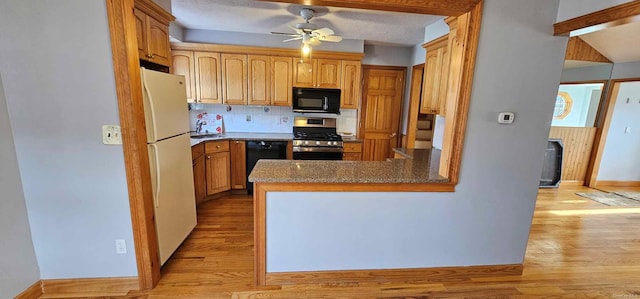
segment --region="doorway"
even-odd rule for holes
[[[364,80],[361,116],[360,125],[360,135],[363,139],[363,154],[362,159],[365,161],[383,161],[393,156],[393,148],[398,147],[400,138],[400,124],[405,85],[406,67],[379,66],[365,65],[363,74]]]

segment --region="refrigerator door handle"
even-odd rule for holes
[[[159,158],[158,149],[156,144],[151,144],[149,145],[153,148],[154,156],[155,175],[156,189],[154,193],[154,197],[155,207],[158,208],[159,206],[159,195],[161,179],[160,176],[160,171]]]
[[[144,92],[146,93],[148,101],[148,106],[150,117],[151,115],[150,119],[153,124],[146,124],[147,130],[151,128],[153,131],[153,139],[159,138],[158,137],[156,122],[156,115],[153,103],[154,103],[151,92],[150,93],[148,85],[146,82],[146,77],[144,76],[144,72],[142,72],[143,76],[142,75],[143,82],[142,87],[143,85]]]

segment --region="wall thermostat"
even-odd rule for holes
[[[512,124],[515,118],[515,114],[512,112],[500,112],[498,118],[498,123],[503,124]]]

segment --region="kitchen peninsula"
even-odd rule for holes
[[[254,214],[256,283],[260,285],[302,283],[309,282],[321,276],[329,280],[345,275],[360,275],[362,271],[381,269],[430,269],[437,267],[456,265],[445,259],[435,258],[444,254],[427,241],[430,234],[441,234],[435,227],[419,228],[425,217],[438,218],[444,215],[433,210],[410,208],[434,202],[439,193],[455,191],[448,179],[438,175],[439,150],[395,149],[402,158],[383,161],[324,161],[260,160],[248,178],[254,182]],[[422,192],[429,192],[435,196],[426,198]],[[411,243],[415,246],[400,246]]]

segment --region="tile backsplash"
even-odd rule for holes
[[[309,114],[293,113],[291,107],[267,106],[255,106],[231,105],[230,112],[227,105],[205,104],[191,104],[190,119],[191,130],[195,131],[196,127],[197,115],[204,112],[211,114],[218,114],[222,115],[224,132],[244,132],[267,133],[291,133],[293,126],[293,118],[297,116],[337,118],[337,132],[345,132],[356,133],[357,123],[357,109],[341,109],[341,115],[325,114]]]

